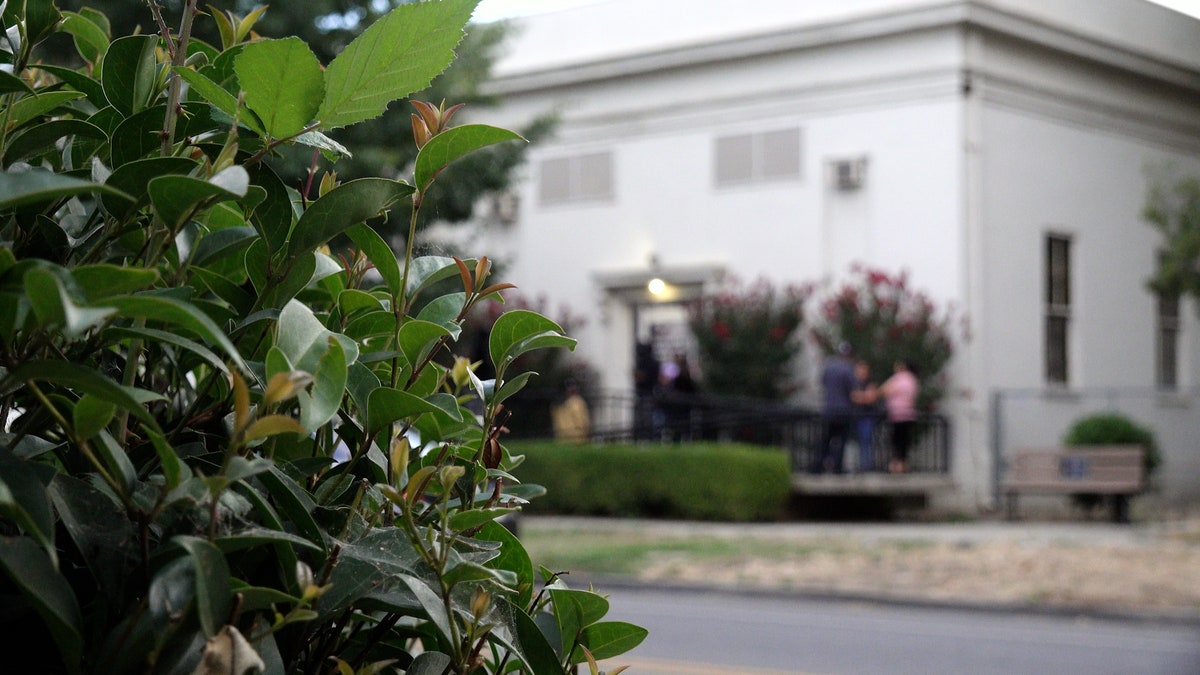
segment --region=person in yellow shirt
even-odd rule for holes
[[[585,400],[579,392],[577,384],[572,380],[568,379],[564,384],[564,399],[552,408],[551,412],[554,435],[557,440],[573,443],[583,443],[589,440],[590,434],[590,416],[588,406]]]

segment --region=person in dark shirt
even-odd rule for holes
[[[826,359],[821,378],[824,396],[823,413],[823,431],[820,452],[810,470],[814,473],[842,473],[844,449],[854,420],[855,409],[851,399],[851,392],[855,389],[856,380],[851,357],[852,349],[849,343],[843,341],[838,347],[837,352]]]

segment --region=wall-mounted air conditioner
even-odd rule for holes
[[[868,162],[866,157],[859,157],[855,158],[842,158],[831,160],[829,164],[829,173],[831,186],[837,191],[853,191],[862,188],[865,184]]]

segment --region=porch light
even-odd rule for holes
[[[666,283],[660,278],[652,278],[647,284],[647,289],[650,294],[657,297],[663,295],[666,290]]]

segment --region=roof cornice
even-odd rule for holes
[[[503,95],[567,87],[652,73],[774,54],[829,46],[921,31],[951,28],[972,28],[1027,42],[1133,74],[1194,91],[1200,92],[1200,71],[1162,58],[1080,33],[1069,28],[968,1],[952,0],[942,4],[876,14],[848,20],[794,27],[771,32],[676,47],[496,76],[487,87],[489,92]]]

